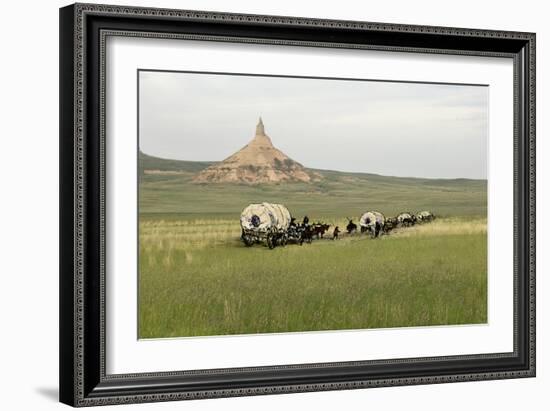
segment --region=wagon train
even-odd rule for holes
[[[319,222],[309,224],[309,219],[306,215],[301,223],[297,223],[288,210],[284,205],[264,202],[257,204],[251,204],[242,211],[240,221],[242,231],[241,238],[246,246],[262,243],[266,245],[271,249],[291,243],[302,245],[304,242],[311,243],[313,239],[323,239],[325,234],[329,230],[330,224]],[[435,220],[435,215],[430,211],[422,211],[417,214],[409,212],[403,212],[394,217],[386,218],[380,211],[366,211],[359,219],[359,225],[355,224],[349,217],[346,229],[347,235],[354,235],[360,229],[360,234],[367,234],[376,239],[382,234],[389,234],[392,229],[410,227],[418,223],[426,223]],[[336,225],[333,230],[331,239],[338,239],[340,231]]]

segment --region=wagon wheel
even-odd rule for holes
[[[242,240],[247,247],[249,247],[253,245],[254,243],[254,238],[249,234],[242,230],[241,237]]]
[[[243,235],[242,237],[243,243],[244,241],[245,246],[249,247],[253,245],[254,244],[254,240],[251,236],[247,235]]]
[[[270,250],[275,248],[275,241],[272,235],[268,235],[267,238],[267,244]]]

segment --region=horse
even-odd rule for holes
[[[313,238],[313,231],[311,226],[303,224],[298,227],[300,231],[301,235],[300,240],[300,245],[302,245],[304,241],[305,242],[310,244],[312,242]]]
[[[318,239],[323,238],[323,237],[325,233],[329,229],[330,225],[329,224],[321,223],[317,223],[311,226],[312,230],[312,235],[316,236]]]
[[[357,226],[353,221],[352,219],[346,218],[348,219],[348,223],[346,227],[346,232],[347,230],[348,234],[351,234],[357,231]]]

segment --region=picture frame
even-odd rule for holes
[[[315,391],[531,377],[535,374],[535,33],[299,18],[87,4],[75,4],[60,9],[60,348],[60,401],[73,406],[86,406]],[[106,160],[110,155],[106,147],[106,124],[108,120],[105,95],[109,92],[109,73],[106,69],[106,42],[108,37],[118,37],[150,39],[187,39],[234,44],[251,44],[345,50],[366,50],[390,53],[420,53],[436,56],[466,56],[509,59],[513,65],[513,215],[513,330],[513,349],[509,352],[475,353],[456,355],[365,359],[360,357],[347,361],[315,362],[222,368],[195,368],[113,374],[107,372],[106,357],[110,355],[108,345],[106,261],[110,258],[106,240],[110,217],[106,213]]]

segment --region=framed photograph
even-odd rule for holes
[[[75,406],[82,406],[527,377],[535,377],[535,34],[531,33],[82,4],[60,9],[60,205],[61,209],[60,304],[60,401]]]

